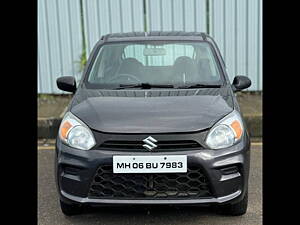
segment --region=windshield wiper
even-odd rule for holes
[[[222,86],[219,84],[193,84],[191,85],[179,86],[175,88],[182,89],[197,88],[219,88]]]
[[[174,86],[170,84],[155,84],[145,83],[142,83],[138,84],[120,84],[120,86],[115,89],[119,89],[136,88],[146,89],[157,88],[174,88]]]

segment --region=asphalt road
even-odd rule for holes
[[[195,207],[172,207],[168,206],[160,207],[116,207],[88,209],[81,215],[70,217],[65,217],[60,210],[58,196],[54,179],[54,151],[51,146],[45,147],[41,147],[38,151],[38,224],[43,225],[60,225],[99,224],[103,225],[116,224],[136,224],[149,225],[147,224],[164,225],[170,224],[174,225],[181,224],[187,225],[191,224],[220,225],[237,225],[241,224],[246,225],[258,225],[262,224],[262,145],[253,145],[251,151],[251,165],[249,185],[249,199],[248,210],[246,214],[238,217],[224,216],[218,215],[211,208]]]

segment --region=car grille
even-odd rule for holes
[[[180,140],[178,141],[160,141],[155,144],[157,144],[157,148],[155,148],[155,151],[177,151],[188,150],[199,149],[203,148],[198,142],[191,140]],[[106,141],[98,147],[102,150],[112,150],[131,151],[148,151],[147,149],[143,148],[143,141]]]
[[[108,199],[112,198],[123,199],[180,199],[203,198],[212,197],[208,180],[199,167],[189,167],[187,173],[150,174],[114,174],[113,169],[111,165],[105,165],[99,167],[95,176],[91,184],[88,196],[91,198],[103,198]]]

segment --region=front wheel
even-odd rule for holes
[[[230,204],[222,205],[218,206],[218,213],[223,214],[221,215],[239,216],[245,214],[247,210],[248,202],[248,190],[245,194],[243,199],[239,202],[234,204]]]
[[[82,211],[82,206],[80,205],[71,204],[67,204],[61,201],[60,200],[60,204],[62,212],[67,216],[77,215],[81,213]]]

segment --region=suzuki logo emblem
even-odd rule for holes
[[[151,151],[152,150],[158,146],[155,144],[157,141],[157,140],[150,136],[146,138],[142,141],[146,144],[143,145],[143,147]]]

